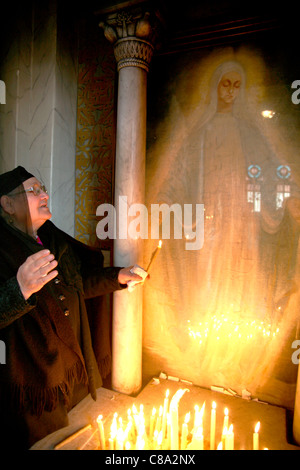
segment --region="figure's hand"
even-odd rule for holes
[[[54,258],[54,255],[51,254],[49,250],[42,250],[28,257],[24,263],[19,268],[16,277],[23,295],[26,301],[33,293],[38,292],[44,285],[56,277],[59,271],[54,270],[58,263]]]
[[[126,284],[130,281],[141,282],[143,281],[142,277],[137,274],[131,272],[130,270],[131,270],[133,266],[129,266],[131,267],[123,268],[119,271],[118,278],[118,282],[121,284]]]

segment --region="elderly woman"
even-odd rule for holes
[[[68,424],[67,414],[71,407],[90,392],[95,400],[97,387],[101,386],[102,382],[92,345],[92,340],[85,299],[97,297],[125,287],[129,280],[141,281],[140,276],[130,273],[130,268],[103,268],[103,258],[101,253],[86,246],[67,235],[50,222],[51,213],[48,207],[49,197],[45,188],[38,179],[20,166],[0,176],[0,338],[6,345],[6,364],[0,365],[0,399],[1,447],[28,448],[35,442],[55,430]]]

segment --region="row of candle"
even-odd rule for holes
[[[146,421],[143,404],[138,411],[134,404],[127,412],[127,422],[125,426],[121,417],[115,412],[110,430],[110,434],[108,440],[108,450],[127,450],[131,449],[142,450],[146,449],[167,450],[204,450],[203,418],[205,407],[205,401],[200,409],[197,404],[194,408],[194,420],[191,432],[189,432],[189,423],[191,419],[191,412],[187,413],[181,427],[181,433],[179,430],[178,409],[179,401],[188,389],[179,389],[170,401],[169,398],[169,390],[167,390],[163,404],[159,408],[159,412],[154,407],[146,427]],[[209,450],[234,450],[234,437],[233,424],[229,424],[229,413],[226,407],[224,411],[224,417],[221,440],[216,447],[216,409],[217,405],[214,401],[212,404],[210,418],[210,429]],[[107,449],[103,421],[103,416],[99,415],[97,419],[100,443],[100,448],[103,450]],[[259,450],[259,431],[260,423],[258,422],[255,427],[253,435],[253,450]]]

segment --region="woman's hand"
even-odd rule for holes
[[[119,271],[118,278],[118,282],[121,284],[126,284],[130,281],[134,281],[139,282],[143,281],[142,277],[137,274],[131,272],[130,270],[131,270],[133,266],[129,266],[131,267],[123,268]]]
[[[49,250],[42,250],[28,257],[24,263],[19,268],[17,274],[17,279],[22,293],[26,301],[33,293],[38,292],[44,285],[53,279],[58,275],[58,271],[53,270],[58,264]]]

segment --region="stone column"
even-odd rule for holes
[[[151,24],[151,14],[140,9],[117,12],[107,17],[100,25],[107,39],[114,44],[114,51],[119,73],[118,84],[115,180],[115,199],[114,204],[117,215],[116,238],[114,245],[114,266],[143,265],[143,239],[131,239],[128,234],[128,225],[131,219],[127,217],[130,206],[135,203],[144,204],[145,174],[147,81],[148,68],[153,54],[153,44],[154,30]],[[112,388],[120,393],[135,395],[140,391],[142,383],[142,300],[143,288],[139,285],[132,292],[124,291],[119,291],[114,294],[113,305],[112,375]]]

